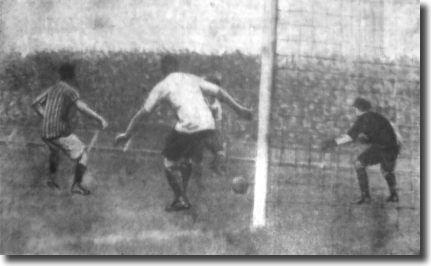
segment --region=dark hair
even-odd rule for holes
[[[369,111],[372,107],[371,103],[367,100],[362,98],[356,98],[353,104],[353,108],[354,107],[358,109],[363,112],[368,111]]]
[[[178,62],[177,58],[171,55],[166,55],[161,58],[161,69],[164,74],[168,74],[172,72],[177,71],[178,67]]]
[[[75,78],[75,65],[72,63],[64,63],[62,64],[61,64],[58,70],[59,75],[61,80],[70,80]]]
[[[221,86],[221,81],[222,79],[221,74],[217,73],[206,77],[205,80],[212,83],[217,85],[220,86]]]

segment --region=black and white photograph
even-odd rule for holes
[[[416,258],[424,255],[423,209],[425,189],[421,169],[421,102],[421,41],[422,6],[419,0],[65,0],[0,0],[0,255],[220,255],[285,255],[376,256],[399,255]]]

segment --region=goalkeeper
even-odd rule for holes
[[[336,146],[355,141],[366,144],[368,146],[357,158],[355,162],[355,167],[357,174],[358,181],[361,193],[361,197],[357,204],[367,203],[371,201],[369,190],[368,179],[366,167],[371,165],[380,164],[381,172],[385,179],[388,185],[390,194],[386,201],[391,202],[399,202],[397,191],[396,180],[394,172],[397,158],[400,151],[401,143],[400,145],[401,138],[398,133],[387,119],[378,113],[371,111],[371,103],[363,98],[357,98],[353,104],[357,119],[352,127],[346,134],[331,140],[325,141],[322,146],[322,150],[325,151]]]

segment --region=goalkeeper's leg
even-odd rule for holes
[[[357,160],[355,163],[355,167],[357,175],[361,195],[360,199],[355,203],[360,204],[361,204],[369,202],[371,198],[370,197],[369,189],[368,176],[366,170],[366,165],[364,165],[361,161]]]
[[[370,146],[363,152],[359,155],[355,163],[355,167],[357,175],[359,185],[361,193],[361,197],[357,204],[368,203],[371,199],[369,190],[368,177],[366,170],[366,167],[380,163],[381,158],[380,151],[379,147],[374,146]]]
[[[398,150],[396,151],[383,153],[382,156],[383,159],[381,163],[381,172],[387,183],[389,190],[389,196],[386,200],[389,202],[397,202],[400,200],[399,199],[397,191],[397,186],[395,174],[394,169],[395,171],[396,159],[398,154]]]

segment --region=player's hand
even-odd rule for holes
[[[332,140],[327,140],[322,143],[321,146],[321,150],[324,152],[335,147],[337,145],[335,141],[336,140],[330,139]]]
[[[102,118],[100,122],[102,129],[103,130],[107,128],[108,126],[108,122],[104,119]]]
[[[119,145],[123,146],[129,139],[129,137],[125,134],[127,133],[122,133],[118,134],[115,138],[114,142],[114,146],[118,146]]]
[[[253,119],[253,116],[252,109],[246,108],[242,108],[240,112],[240,116],[247,120],[249,120],[249,121]]]

